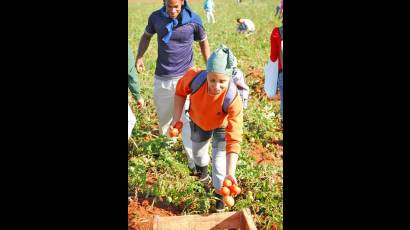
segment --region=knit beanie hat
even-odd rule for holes
[[[213,52],[209,58],[207,64],[207,71],[210,72],[220,73],[225,74],[231,77],[233,68],[237,66],[237,61],[231,50],[223,44]]]

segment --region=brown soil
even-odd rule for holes
[[[247,82],[251,89],[251,95],[257,98],[267,97],[267,96],[264,90],[264,74],[263,70],[257,68],[251,67],[250,67],[247,72],[248,72],[245,77],[247,80]],[[280,101],[280,93],[278,88],[277,94],[273,97],[269,99],[273,101],[276,102]]]
[[[262,71],[262,70],[255,68],[251,68],[247,70],[247,74],[245,76],[247,83],[251,89],[251,91],[250,92],[252,97],[259,98],[266,97],[266,95],[263,88],[264,79],[264,75]]]
[[[155,201],[152,207],[153,199],[154,198],[150,198],[146,199],[141,197],[136,200],[132,199],[128,205],[128,230],[149,230],[153,229],[153,223],[154,215],[165,216],[174,216],[180,214],[181,210],[175,207],[171,206],[164,201],[158,200]]]
[[[283,166],[283,149],[281,145],[275,145],[276,150],[274,154],[272,151],[271,151],[264,147],[260,144],[253,143],[252,145],[252,149],[251,154],[254,158],[258,165],[259,164],[271,164],[282,168]],[[276,174],[273,179],[276,183],[281,184],[282,184],[283,179],[281,175],[280,174]]]
[[[157,180],[157,177],[153,176],[155,175],[149,174],[147,176],[146,183],[148,186],[149,188],[150,186],[155,184]]]
[[[270,150],[258,143],[252,143],[252,149],[251,154],[254,158],[258,165],[259,164],[270,164],[278,166],[282,166],[283,148],[281,145],[273,143],[277,151],[274,153]]]
[[[252,145],[252,149],[251,154],[254,158],[258,165],[259,164],[273,164],[274,162],[273,154],[272,153],[268,153],[270,152],[260,144],[257,144],[253,143]]]

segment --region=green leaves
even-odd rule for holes
[[[128,175],[131,180],[130,179],[131,186],[139,188],[144,189],[146,181],[146,170],[145,163],[140,159],[133,158],[133,159],[128,161]]]
[[[268,154],[279,157],[279,148],[271,141],[283,139],[283,134],[279,130],[279,103],[267,99],[263,92],[256,92],[263,87],[263,69],[269,57],[270,51],[270,34],[277,19],[274,20],[275,4],[267,0],[258,0],[254,3],[250,1],[243,1],[240,5],[233,1],[227,1],[218,3],[215,10],[216,24],[208,24],[202,6],[202,2],[191,2],[191,8],[202,17],[212,52],[221,42],[231,48],[238,60],[239,67],[245,74],[247,83],[252,88],[248,107],[244,112],[244,131],[242,147],[237,166],[236,175],[243,192],[235,198],[235,204],[231,210],[238,210],[245,207],[250,208],[259,229],[268,229],[276,223],[280,230],[283,217],[282,175],[283,171],[281,167],[276,165],[258,165],[252,155],[255,150],[255,146],[262,146]],[[190,176],[186,156],[180,138],[176,143],[164,136],[159,135],[157,118],[153,100],[153,85],[157,54],[157,35],[154,35],[144,56],[145,72],[139,74],[140,85],[146,105],[143,109],[137,109],[136,104],[129,93],[129,102],[134,110],[137,121],[132,137],[135,144],[130,140],[128,168],[129,182],[132,186],[136,186],[141,193],[160,197],[170,205],[181,208],[183,214],[201,214],[209,212],[214,204],[213,190],[207,192],[200,183]],[[160,7],[162,3],[130,3],[128,11],[128,38],[136,55],[139,41],[144,31],[149,15]],[[237,35],[235,21],[237,17],[249,18],[255,23],[256,33],[248,37]],[[206,68],[197,42],[193,44],[195,66]]]

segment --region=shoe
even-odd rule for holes
[[[192,168],[190,168],[190,174],[188,175],[193,176],[199,176],[199,173],[196,167]]]
[[[212,187],[212,179],[208,174],[208,166],[205,166],[201,167],[197,165],[195,167],[196,174],[193,174],[193,175],[198,177],[198,181],[204,186],[205,190],[205,191],[209,192]]]
[[[217,194],[214,195],[218,198],[216,201],[216,206],[215,206],[217,214],[218,213],[223,213],[225,211],[225,207],[224,203],[222,199],[223,199],[221,195]]]
[[[196,165],[196,168],[199,174],[199,181],[206,186],[210,183],[211,179],[211,178],[208,174],[208,165],[201,167]]]
[[[208,186],[210,183],[212,179],[211,178],[209,175],[206,175],[206,176],[202,178],[203,177],[199,178],[199,180],[203,185]]]

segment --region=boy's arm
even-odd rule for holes
[[[179,79],[177,84],[176,87],[174,99],[174,104],[173,119],[170,127],[173,128],[176,123],[176,122],[180,121],[181,117],[184,107],[186,98],[191,92],[190,88],[190,84],[192,80],[201,70],[195,67],[188,70],[183,77]]]
[[[184,76],[178,80],[176,87],[174,98],[174,102],[173,119],[171,123],[170,128],[174,128],[174,125],[179,121],[180,121],[186,99],[186,98],[190,93],[190,89],[189,85],[191,80],[193,76],[195,76],[198,70],[194,69],[191,69],[186,72]]]
[[[235,175],[236,167],[238,157],[239,152],[240,154],[240,144],[242,141],[242,137],[243,129],[242,131],[243,123],[243,108],[242,102],[238,94],[237,97],[228,110],[228,125],[225,130],[226,130],[226,134],[225,139],[226,137],[227,167],[227,176],[224,178],[232,180],[236,185],[237,183]]]
[[[180,95],[175,95],[174,100],[174,104],[173,119],[171,123],[172,128],[173,128],[176,122],[180,121],[184,106],[186,98],[187,97],[178,96]]]
[[[239,154],[241,149],[240,144],[242,142],[243,124],[243,107],[240,95],[237,95],[236,99],[235,100],[229,108],[228,111],[228,124],[225,130],[226,132],[226,150],[227,154],[234,153]]]
[[[234,153],[228,153],[227,156],[227,162],[228,166],[227,175],[225,178],[230,180],[234,182],[234,184],[237,184],[237,181],[235,176],[236,166],[238,158],[238,154]]]

